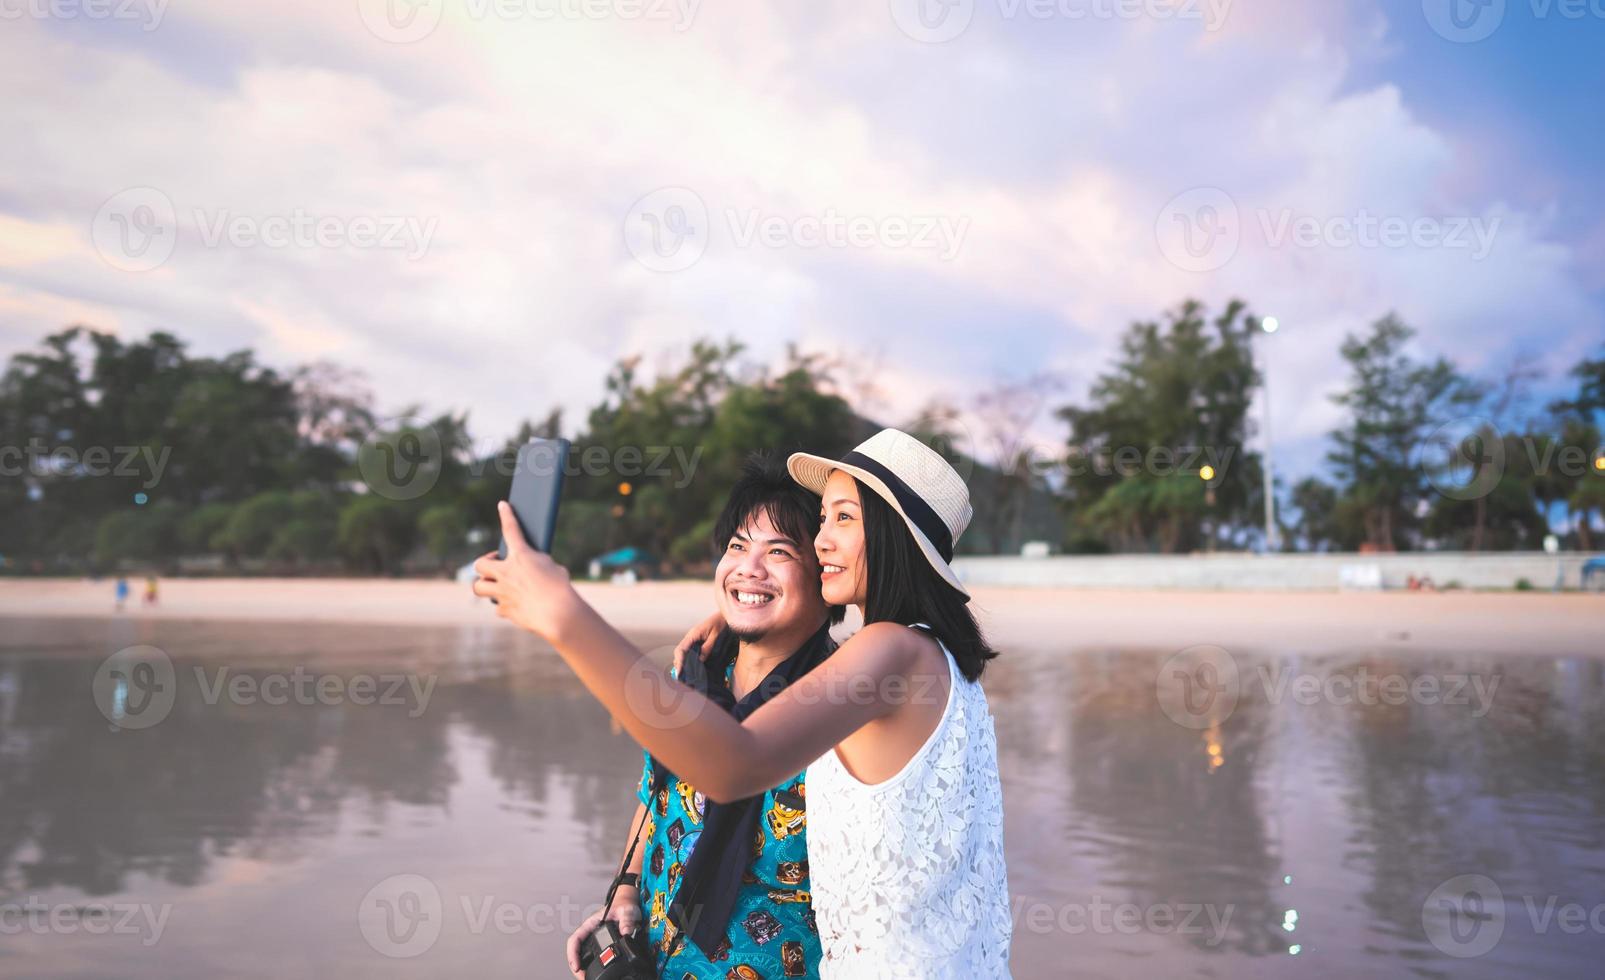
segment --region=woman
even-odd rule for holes
[[[868,440],[840,462],[797,453],[787,463],[795,480],[822,496],[822,527],[815,541],[825,602],[859,606],[865,626],[829,658],[739,723],[698,696],[677,688],[575,593],[563,568],[525,544],[506,503],[500,505],[508,558],[480,557],[474,592],[497,599],[498,614],[546,638],[590,690],[646,749],[717,802],[759,794],[807,767],[809,859],[826,978],[1007,978],[1009,915],[994,727],[978,678],[993,655],[967,607],[968,596],[951,567],[952,547],[973,516],[964,482],[939,455],[903,432],[887,429]]]

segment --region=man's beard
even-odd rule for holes
[[[763,629],[740,631],[732,629],[731,635],[741,643],[747,644],[756,643],[764,639],[768,631]]]

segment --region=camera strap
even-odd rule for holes
[[[617,891],[624,880],[639,844],[641,835],[652,808],[652,801],[663,784],[662,774],[654,767],[648,800],[638,821],[629,847],[617,874],[610,885],[603,904],[604,916],[610,909]]]

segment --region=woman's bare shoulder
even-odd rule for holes
[[[885,672],[908,672],[919,668],[923,662],[941,654],[939,647],[927,634],[893,622],[876,622],[865,626],[846,641],[831,659],[842,658],[843,662],[866,666],[874,665]]]

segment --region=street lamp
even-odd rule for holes
[[[1213,508],[1216,502],[1215,488],[1212,482],[1216,476],[1216,472],[1213,466],[1206,464],[1199,469],[1198,474],[1205,486],[1205,504],[1208,509],[1204,525],[1207,533],[1207,549],[1210,553],[1214,552],[1218,529],[1212,523]]]
[[[1262,387],[1264,398],[1264,428],[1265,434],[1264,457],[1265,538],[1265,552],[1269,554],[1279,550],[1275,522],[1274,478],[1273,474],[1269,351],[1267,346],[1262,362]],[[1261,318],[1260,327],[1267,335],[1274,334],[1280,326],[1278,319],[1274,316]]]

